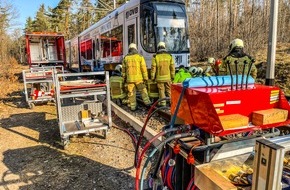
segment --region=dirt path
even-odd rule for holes
[[[107,139],[102,139],[96,135],[91,137],[84,137],[73,139],[67,150],[63,150],[58,146],[59,134],[54,105],[50,104],[47,105],[37,106],[32,110],[25,108],[18,108],[23,106],[23,99],[18,97],[4,103],[0,103],[0,158],[2,162],[0,164],[0,190],[29,189],[92,189],[125,190],[133,189],[135,172],[133,168],[134,147],[131,140],[127,134],[114,128],[110,130]]]

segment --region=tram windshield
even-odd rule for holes
[[[148,52],[156,52],[156,48],[157,44],[161,41],[165,42],[167,51],[174,53],[188,52],[187,39],[187,27],[185,9],[183,5],[170,3],[148,3],[141,8],[141,39],[144,50]]]

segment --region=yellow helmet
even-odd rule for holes
[[[214,64],[215,60],[215,59],[211,57],[209,58],[208,59],[208,63],[210,64]]]
[[[164,49],[166,47],[165,42],[160,41],[157,46],[157,48],[163,47]]]
[[[129,49],[133,48],[137,50],[137,45],[135,43],[131,43],[129,46]]]
[[[231,52],[234,48],[238,47],[241,48],[244,48],[244,44],[242,40],[240,39],[234,39],[230,44],[229,48]]]

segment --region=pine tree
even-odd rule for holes
[[[52,31],[50,27],[51,25],[49,21],[49,16],[47,15],[47,11],[46,11],[44,3],[43,5],[42,3],[39,9],[36,14],[35,21],[34,19],[33,25],[34,31]]]
[[[87,28],[91,25],[93,24],[93,16],[92,16],[94,12],[94,7],[90,1],[91,0],[82,0],[79,6],[80,7],[76,15],[76,22],[78,26],[78,31],[79,33]]]
[[[53,31],[60,32],[64,34],[65,36],[69,36],[70,32],[69,27],[70,29],[70,24],[72,16],[72,13],[70,12],[72,4],[72,0],[61,0],[55,8],[49,8],[50,16],[51,27]]]
[[[34,31],[33,25],[33,21],[31,17],[29,17],[26,19],[25,30],[24,28],[25,32],[30,32]]]

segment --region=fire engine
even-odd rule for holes
[[[64,35],[60,33],[46,32],[29,32],[25,34],[26,45],[27,61],[29,65],[30,68],[34,66],[55,66],[57,65],[61,66],[66,67],[65,45]]]
[[[68,68],[78,72],[89,71],[113,70],[117,64],[121,63],[123,58],[128,52],[128,47],[131,42],[137,44],[138,52],[144,56],[148,69],[151,67],[151,62],[153,54],[157,52],[157,44],[161,41],[165,42],[168,51],[174,57],[176,68],[180,65],[189,66],[189,52],[188,25],[185,5],[183,0],[157,0],[153,1],[145,0],[131,0],[116,9],[72,39],[66,42],[66,50],[68,58]]]

